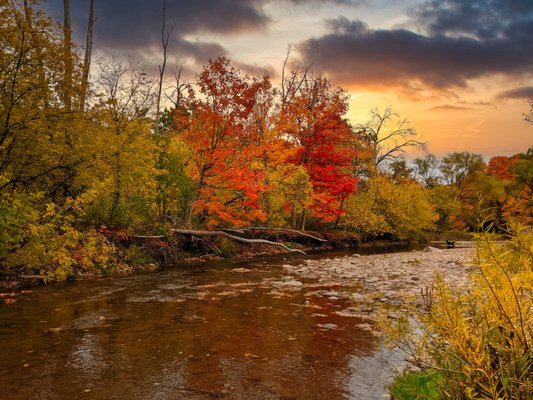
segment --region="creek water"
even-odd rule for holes
[[[286,276],[284,265],[304,262],[299,256],[258,260],[244,263],[212,263],[194,267],[169,269],[155,273],[77,282],[34,289],[17,297],[17,303],[0,306],[0,397],[12,400],[25,399],[375,399],[387,398],[386,386],[393,374],[393,368],[401,364],[402,354],[387,351],[366,320],[342,313],[350,304],[351,299],[321,296],[316,293],[339,290],[339,282],[328,283],[305,277],[297,281]],[[348,282],[341,290],[357,292],[357,286]],[[344,254],[344,258],[348,264],[352,256]],[[315,260],[332,256],[320,254]]]

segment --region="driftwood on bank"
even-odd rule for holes
[[[132,235],[130,236],[134,238],[145,239],[161,239],[165,237],[164,235]]]
[[[307,237],[311,238],[320,242],[327,242],[327,240],[304,232],[302,231],[292,229],[284,228],[259,227],[243,227],[245,228],[240,228],[238,229],[234,228],[231,230],[238,232],[240,231],[244,233],[243,231],[250,230],[254,230],[275,231],[281,231],[293,233],[298,235]]]
[[[307,255],[304,251],[297,249],[292,249],[282,243],[272,241],[263,239],[249,239],[240,237],[229,233],[224,231],[213,231],[201,230],[179,229],[172,229],[172,232],[180,234],[190,235],[195,236],[222,236],[240,242],[250,244],[264,244],[276,246],[281,247],[288,251],[302,254]]]

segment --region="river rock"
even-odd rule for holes
[[[287,281],[281,282],[280,287],[285,288],[298,288],[303,286],[303,283],[300,281],[294,280],[291,280]]]
[[[434,252],[438,253],[443,251],[444,250],[434,247],[430,246],[426,246],[423,251],[428,252]]]
[[[338,325],[331,323],[327,323],[325,324],[317,324],[314,326],[321,329],[325,329],[332,330],[338,329]]]

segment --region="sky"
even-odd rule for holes
[[[514,155],[533,147],[533,127],[524,121],[523,114],[529,111],[528,99],[533,98],[533,0],[166,0],[166,21],[171,31],[167,69],[171,78],[172,72],[181,66],[191,79],[211,57],[226,56],[243,71],[250,74],[268,73],[274,82],[278,79],[289,45],[292,57],[322,73],[350,93],[349,119],[355,125],[367,122],[373,108],[383,109],[390,106],[401,116],[408,119],[432,153],[441,156],[454,151],[466,151],[483,154],[486,159],[495,155]],[[131,58],[155,72],[162,59],[161,33],[163,0],[95,0],[94,52],[100,57]],[[74,39],[82,46],[86,29],[89,0],[71,0]],[[49,0],[42,5],[55,19],[62,20],[62,0]]]

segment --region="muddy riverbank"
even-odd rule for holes
[[[85,266],[74,265],[68,281],[93,279],[111,275],[123,275],[157,271],[163,268],[186,268],[211,262],[224,261],[233,262],[274,257],[285,254],[290,254],[290,248],[310,253],[344,250],[377,252],[405,248],[410,244],[404,241],[375,241],[362,243],[358,235],[345,232],[310,232],[303,234],[297,231],[265,229],[238,234],[248,239],[258,239],[285,244],[289,249],[267,244],[248,244],[230,240],[223,237],[206,237],[190,235],[174,235],[170,237],[131,236],[117,235],[110,230],[108,240],[114,245],[114,251],[108,255],[112,263],[104,269],[95,264],[90,269]],[[37,269],[23,269],[13,270],[0,268],[0,293],[31,288],[46,283]]]

